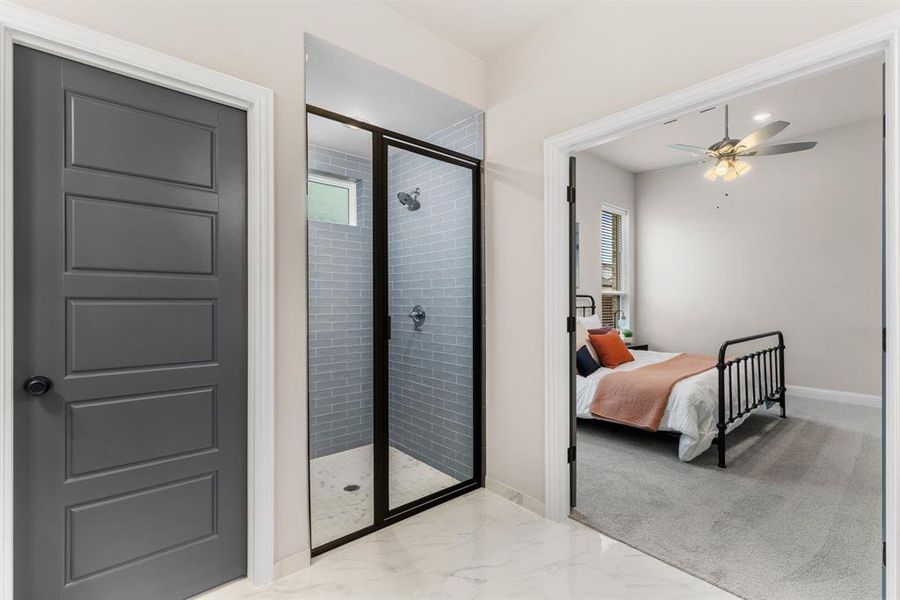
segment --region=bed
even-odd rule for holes
[[[679,434],[679,460],[691,461],[716,443],[718,451],[718,467],[726,468],[726,436],[748,418],[751,413],[778,404],[781,417],[785,417],[784,354],[784,338],[782,332],[774,331],[725,341],[720,347],[714,367],[680,380],[672,387],[657,431]],[[575,404],[575,416],[582,419],[599,419],[590,409],[601,380],[611,374],[631,371],[673,359],[681,353],[632,350],[634,361],[623,364],[614,369],[601,367],[586,377],[576,375]],[[595,315],[596,303],[590,295],[579,295],[576,307],[582,318]],[[774,344],[743,354],[734,354],[735,348],[750,343],[761,344],[760,340],[772,340]]]

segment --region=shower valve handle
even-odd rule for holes
[[[415,305],[412,310],[407,316],[412,319],[414,326],[415,331],[420,331],[422,326],[426,320],[426,313],[424,309],[421,305]]]

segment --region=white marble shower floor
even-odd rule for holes
[[[313,459],[310,464],[310,485],[312,545],[316,547],[354,532],[373,523],[373,445],[368,445]],[[456,479],[390,446],[389,451],[389,493],[391,507],[400,506],[458,483]],[[359,485],[356,491],[344,491],[347,485]]]

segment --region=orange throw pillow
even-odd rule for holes
[[[593,346],[602,366],[609,368],[615,368],[622,364],[633,361],[634,357],[627,348],[616,329],[607,333],[599,335],[593,334],[589,336],[592,347]]]

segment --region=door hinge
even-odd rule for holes
[[[574,187],[570,185],[566,187],[567,191],[566,199],[568,203],[573,204],[575,203],[575,187]]]
[[[576,447],[574,446],[570,446],[567,450],[567,463],[570,464],[575,462],[576,458]]]
[[[566,327],[567,333],[572,333],[576,331],[576,322],[575,317],[571,316],[567,316],[567,325]]]

